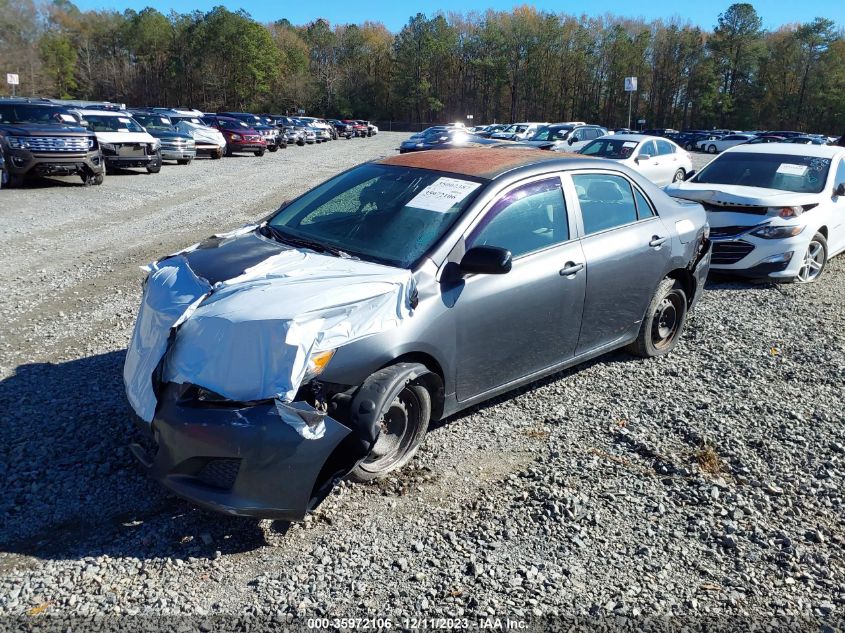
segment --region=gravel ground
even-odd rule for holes
[[[0,405],[4,414],[0,432],[0,614],[38,622],[51,615],[172,614],[296,617],[460,617],[475,623],[480,616],[626,618],[640,626],[644,617],[672,617],[674,623],[762,621],[773,616],[841,619],[845,598],[843,507],[845,451],[842,402],[845,377],[845,259],[833,260],[821,281],[811,286],[754,284],[712,279],[679,347],[668,358],[644,361],[616,352],[466,412],[432,429],[416,459],[403,471],[375,485],[341,485],[306,522],[292,525],[224,517],[197,510],[139,474],[125,445],[136,439],[122,387],[121,368],[139,298],[140,265],[199,239],[264,216],[288,198],[345,167],[392,152],[404,135],[383,133],[375,137],[286,150],[267,156],[196,161],[188,167],[166,166],[159,175],[110,175],[102,187],[84,188],[71,179],[0,192]],[[709,157],[696,155],[697,168]]]

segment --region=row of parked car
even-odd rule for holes
[[[502,130],[438,125],[411,137],[400,146],[400,153],[425,150],[473,147],[536,149],[578,153],[585,156],[610,160],[647,178],[671,196],[701,204],[707,212],[713,250],[712,269],[748,277],[813,282],[820,276],[829,258],[845,250],[845,135],[832,146],[825,142],[805,142],[799,133],[725,134],[722,138],[705,140],[717,148],[704,147],[704,151],[720,154],[697,174],[683,136],[672,137],[672,130],[648,130],[653,134],[611,132],[599,126],[572,122],[553,124],[516,124]]]
[[[669,138],[689,151],[696,151],[716,154],[736,145],[744,144],[787,143],[814,145],[837,145],[845,136],[839,137],[784,130],[756,131],[721,130],[689,130],[679,131],[670,129],[643,130],[644,134]]]
[[[326,119],[229,111],[212,113],[189,109],[153,108],[129,109],[113,104],[78,104],[41,99],[0,99],[0,186],[20,186],[27,176],[79,175],[85,184],[101,185],[106,174],[127,168],[142,168],[157,174],[166,160],[185,166],[201,154],[216,159],[238,153],[250,153],[258,156],[294,145],[318,144],[341,138],[369,137],[378,133],[378,128],[367,121]]]

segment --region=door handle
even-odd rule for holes
[[[649,246],[655,248],[660,247],[668,238],[654,235],[649,243]]]
[[[558,272],[562,276],[569,276],[574,275],[584,268],[584,263],[579,263],[577,264],[571,261],[566,263],[564,267]]]

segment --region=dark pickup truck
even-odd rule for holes
[[[12,187],[21,186],[28,175],[49,176],[79,175],[86,185],[103,183],[105,171],[100,149],[95,135],[81,126],[78,120],[64,107],[42,101],[22,99],[0,99],[0,148],[5,156],[5,167],[7,184]]]

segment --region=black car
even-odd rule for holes
[[[449,149],[463,147],[500,146],[501,141],[481,137],[474,134],[470,134],[461,128],[434,128],[418,137],[415,135],[400,144],[399,153],[404,153],[440,149]]]
[[[196,156],[196,144],[192,136],[179,132],[168,117],[160,113],[133,110],[129,111],[133,118],[141,124],[151,136],[160,140],[162,160],[175,160],[179,165],[188,165]]]
[[[338,137],[343,137],[347,139],[351,139],[355,135],[355,131],[353,125],[340,120],[332,119],[328,119],[328,123],[333,126],[337,133]]]
[[[20,186],[28,175],[51,176],[78,175],[86,185],[100,185],[104,179],[105,169],[100,148],[95,135],[80,125],[77,117],[73,116],[65,107],[38,100],[20,99],[0,99],[0,151],[5,157],[5,179],[9,186]]]

